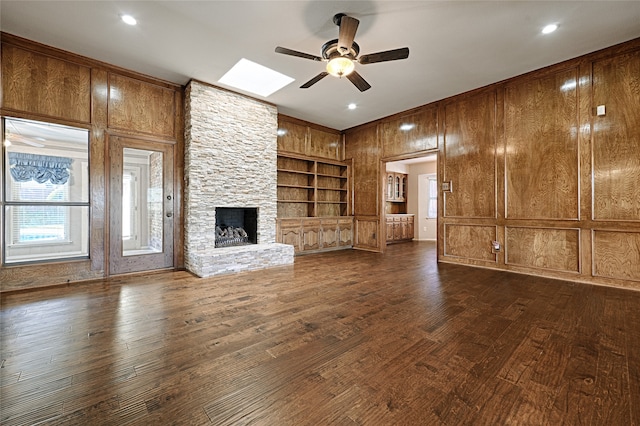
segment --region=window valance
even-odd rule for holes
[[[34,154],[30,154],[11,152],[8,153],[10,172],[13,179],[19,182],[25,182],[33,180],[39,183],[44,183],[48,181],[54,184],[65,184],[70,176],[69,169],[73,159],[69,158]]]

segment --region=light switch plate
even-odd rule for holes
[[[443,182],[442,185],[442,191],[445,192],[452,192],[452,182],[450,181],[446,182]]]
[[[597,116],[604,116],[606,112],[606,110],[605,105],[598,105],[596,109],[596,112]]]

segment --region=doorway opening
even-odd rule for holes
[[[384,208],[386,227],[386,244],[415,240],[420,241],[437,241],[438,192],[437,175],[437,152],[417,158],[386,162],[385,187],[385,204]]]

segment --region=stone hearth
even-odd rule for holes
[[[277,110],[274,106],[228,91],[192,80],[187,87],[185,105],[185,267],[200,277],[292,264],[294,255],[293,246],[275,243],[277,204]],[[245,246],[215,248],[216,211],[218,207],[257,208],[257,243]]]

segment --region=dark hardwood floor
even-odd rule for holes
[[[435,262],[435,244],[414,242],[389,246],[386,255],[356,251],[342,251],[297,257],[294,266],[201,280],[185,272],[149,274],[1,296],[1,421],[2,425],[35,424],[94,425],[107,424],[206,425],[357,425],[640,425],[640,292],[565,282]]]

